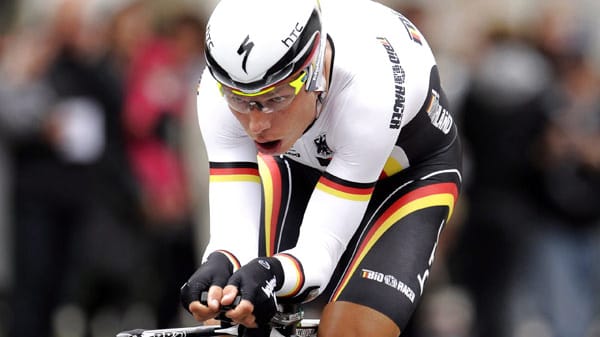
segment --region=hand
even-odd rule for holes
[[[229,280],[227,285],[223,290],[221,304],[228,304],[232,302],[239,292],[241,296],[242,300],[238,306],[226,313],[226,317],[249,328],[253,328],[265,326],[275,314],[277,310],[277,303],[275,292],[280,289],[283,284],[284,278],[283,269],[280,262],[275,258],[258,258],[251,261],[233,274]]]
[[[181,288],[180,293],[181,302],[184,308],[193,315],[195,319],[202,322],[217,316],[221,307],[222,289],[233,272],[233,266],[229,259],[221,252],[214,252],[209,255],[207,259]],[[201,304],[199,300],[202,292],[208,291],[207,305]]]

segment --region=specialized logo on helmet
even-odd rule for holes
[[[243,54],[242,68],[245,73],[248,74],[246,66],[247,66],[247,62],[249,55],[249,54],[254,46],[255,46],[253,42],[249,40],[249,35],[248,35],[239,47],[237,51],[237,52],[241,57]]]

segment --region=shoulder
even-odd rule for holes
[[[256,150],[251,147],[246,146],[247,142],[251,144],[242,126],[229,109],[218,88],[217,83],[211,75],[207,68],[203,73],[198,85],[197,96],[197,109],[198,121],[202,135],[210,155],[211,149],[218,149],[222,150],[237,147],[246,149],[247,147],[254,152]]]
[[[352,101],[352,109],[360,109],[363,115],[371,110],[376,114],[381,114],[381,110],[400,110],[407,118],[417,113],[427,97],[431,72],[436,63],[434,56],[425,38],[415,26],[401,14],[380,4],[371,1],[353,0],[347,2],[348,13],[338,17],[333,15],[340,4],[340,0],[326,0],[324,7],[325,28],[332,38],[334,47],[334,64],[331,89],[331,95]]]
[[[229,118],[227,118],[227,107],[225,102],[220,95],[217,83],[211,75],[207,67],[203,72],[199,81],[197,89],[197,111],[201,127],[207,124],[220,123],[226,123]]]

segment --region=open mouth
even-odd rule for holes
[[[270,154],[277,151],[281,142],[280,140],[274,140],[276,141],[263,142],[261,143],[257,142],[255,143],[259,151],[263,153]]]

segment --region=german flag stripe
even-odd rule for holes
[[[413,41],[419,43],[417,44],[422,44],[422,40],[421,36],[417,30],[412,28],[409,28],[409,33],[410,31],[411,38]]]
[[[403,168],[401,164],[395,159],[391,157],[390,156],[384,166],[383,171],[381,177],[388,177],[393,175],[403,170]]]
[[[344,179],[337,178],[329,174],[324,174],[320,179],[316,186],[316,188],[329,194],[337,196],[341,198],[358,201],[368,201],[374,189],[375,183],[358,183],[342,180]]]
[[[260,182],[258,167],[256,163],[213,163],[211,162],[209,167],[210,181],[213,182],[228,182],[237,181]]]
[[[404,217],[412,213],[429,207],[444,206],[448,207],[449,211],[447,218],[448,221],[451,217],[458,195],[458,190],[456,185],[452,183],[440,183],[423,187],[410,192],[405,195],[392,204],[377,220],[364,238],[345,275],[332,297],[333,301],[337,300],[341,292],[347,285],[351,276],[354,274],[359,265],[367,254],[375,244],[388,229]]]
[[[293,256],[289,254],[285,253],[277,254],[277,257],[284,258],[292,263],[296,272],[293,279],[297,280],[292,290],[284,294],[278,294],[278,296],[283,297],[292,297],[298,294],[304,285],[305,281],[304,272],[302,266],[298,260]]]
[[[234,272],[241,268],[241,265],[239,261],[233,254],[226,250],[217,250],[217,252],[219,252],[223,254],[229,259],[233,266],[233,270]]]
[[[261,172],[265,203],[264,202],[265,241],[266,256],[272,256],[275,252],[278,227],[279,212],[281,205],[282,184],[281,179],[281,173],[275,160],[269,156],[259,156],[258,158],[259,168]]]
[[[254,162],[217,162],[211,161],[213,162],[209,162],[209,168],[214,169],[236,168],[252,168],[256,169],[258,166],[258,164]]]

